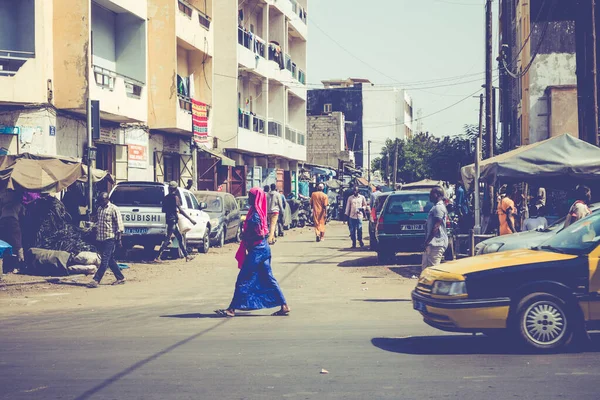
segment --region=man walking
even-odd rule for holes
[[[101,264],[92,281],[86,286],[89,288],[97,288],[99,285],[107,269],[110,268],[116,279],[113,285],[125,284],[125,278],[120,269],[114,257],[116,246],[122,247],[121,236],[124,231],[124,227],[121,214],[118,208],[110,202],[108,193],[102,191],[98,198],[98,202],[99,206],[97,214],[97,237],[98,247],[101,257]]]
[[[367,207],[367,203],[365,197],[359,193],[359,189],[356,185],[353,190],[353,194],[349,197],[346,204],[345,213],[348,219],[348,223],[352,242],[352,248],[356,249],[357,238],[362,249],[364,246],[362,231],[362,223],[365,213],[365,208]]]
[[[444,189],[438,186],[432,189],[430,193],[430,200],[434,205],[429,212],[426,224],[426,239],[424,244],[425,250],[422,259],[422,271],[426,268],[440,264],[443,257],[448,246],[448,239],[446,223],[448,213],[443,200],[445,196]]]
[[[269,232],[268,243],[271,245],[275,244],[276,240],[275,237],[275,233],[280,213],[284,212],[281,197],[276,188],[276,184],[271,184],[270,189],[271,189],[268,194],[268,212]]]
[[[160,262],[163,253],[171,242],[171,239],[174,234],[178,241],[179,247],[186,260],[189,261],[192,259],[189,255],[186,248],[182,234],[179,230],[178,223],[179,214],[183,215],[186,218],[194,225],[197,223],[181,208],[181,199],[178,190],[178,186],[176,182],[173,181],[169,183],[169,192],[163,199],[162,210],[165,214],[167,226],[167,234],[165,239],[155,260],[155,262]]]
[[[313,193],[310,200],[310,204],[313,210],[313,216],[315,229],[316,239],[317,242],[324,240],[325,232],[325,226],[327,217],[328,197],[323,191],[325,186],[322,183],[317,186],[317,190]]]

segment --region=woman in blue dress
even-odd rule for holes
[[[267,201],[265,192],[259,188],[254,188],[250,190],[248,201],[251,206],[245,221],[241,244],[236,256],[240,270],[237,280],[234,295],[230,305],[227,309],[214,310],[217,314],[226,317],[235,317],[235,310],[256,310],[268,308],[281,307],[279,311],[271,314],[275,316],[288,316],[290,311],[279,285],[272,272],[271,265],[271,251],[266,239],[269,232],[267,221]]]

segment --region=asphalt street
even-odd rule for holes
[[[416,281],[411,279],[418,256],[402,256],[397,260],[409,266],[377,267],[372,251],[350,251],[347,227],[334,223],[325,242],[315,244],[311,231],[287,235],[273,247],[273,268],[293,312],[287,317],[271,317],[272,310],[241,314],[231,319],[218,318],[211,311],[228,306],[237,272],[231,251],[198,257],[194,269],[176,270],[178,263],[165,263],[164,270],[146,281],[134,281],[119,287],[103,286],[87,298],[86,289],[71,286],[46,295],[43,308],[18,298],[11,309],[2,301],[0,332],[0,399],[402,399],[600,399],[600,336],[586,351],[547,355],[526,354],[482,336],[444,334],[425,325],[410,303],[410,293]]]

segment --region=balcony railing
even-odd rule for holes
[[[265,58],[266,48],[266,42],[256,35],[248,31],[241,27],[238,27],[238,43],[261,57]]]
[[[269,136],[283,137],[283,127],[281,123],[277,121],[271,120],[268,123],[268,132]]]
[[[303,84],[305,85],[306,83],[306,74],[303,70],[299,69],[298,70],[298,81]]]
[[[239,128],[250,130],[257,133],[264,134],[265,132],[265,119],[252,113],[245,111],[239,110],[239,117],[238,124]]]
[[[241,128],[250,130],[250,121],[251,117],[250,113],[243,111],[239,110],[239,115],[238,126]]]
[[[297,141],[296,143],[302,146],[305,146],[305,134],[298,131],[297,134]]]
[[[210,29],[211,19],[209,16],[192,5],[179,0],[178,3],[178,8],[180,12],[184,14],[191,19],[193,15],[193,9],[198,13],[199,20],[199,24],[206,29]]]
[[[305,146],[305,134],[300,131],[290,127],[291,126],[286,126],[285,137],[285,139],[293,143],[299,144],[300,145]]]
[[[192,105],[191,98],[188,97],[181,94],[178,94],[179,108],[190,114],[192,113]]]
[[[307,22],[307,17],[306,10],[295,0],[290,0],[294,14],[298,15],[301,20],[306,24]]]
[[[265,120],[263,117],[255,116],[257,115],[252,115],[252,129],[254,132],[264,134],[265,132]]]
[[[210,29],[211,19],[209,16],[202,12],[198,10],[199,24],[208,30]]]

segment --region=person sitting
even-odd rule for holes
[[[530,210],[530,214],[529,218],[525,219],[522,230],[523,232],[536,230],[541,231],[548,229],[548,223],[545,217],[546,214],[544,205],[538,208],[533,206]]]

